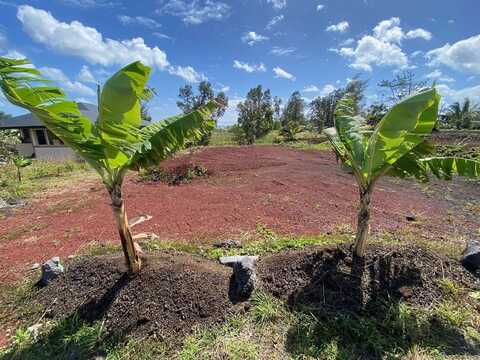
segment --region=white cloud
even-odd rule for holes
[[[16,50],[10,50],[5,54],[1,56],[3,56],[12,59],[24,59],[28,57],[24,55],[24,54]],[[23,65],[26,66],[28,65]],[[33,67],[35,66],[30,66]]]
[[[170,36],[163,33],[157,32],[153,32],[152,35],[153,35],[160,39],[174,40],[174,38]]]
[[[449,21],[448,19],[448,24],[454,24],[455,22],[455,20],[451,19]]]
[[[324,9],[325,7],[326,6],[322,4],[318,4],[316,8],[317,11],[320,11]]]
[[[340,46],[347,46],[351,45],[356,41],[352,38],[349,38],[344,41],[340,43]]]
[[[57,52],[80,57],[92,64],[99,64],[104,66],[117,65],[122,65],[139,59],[148,65],[163,69],[169,66],[166,54],[157,47],[152,48],[145,44],[142,37],[119,41],[103,37],[101,33],[94,28],[86,26],[76,20],[69,23],[61,22],[54,18],[51,13],[26,5],[18,6],[17,17],[22,23],[24,29],[34,41],[44,44]]]
[[[347,31],[349,27],[349,23],[346,21],[342,21],[337,24],[331,25],[326,28],[326,31],[329,32],[338,32],[343,33]]]
[[[357,42],[357,46],[355,49],[351,48],[341,48],[339,52],[342,56],[352,58],[353,62],[349,65],[353,68],[358,70],[371,71],[372,69],[371,65],[388,65],[403,68],[408,67],[408,61],[407,57],[403,52],[400,47],[395,44],[385,42],[371,36],[365,36]]]
[[[330,94],[331,93],[336,90],[336,87],[334,85],[330,84],[326,84],[322,89],[320,93],[321,96],[325,96]]]
[[[243,62],[237,61],[239,60],[234,60],[233,66],[234,68],[243,70],[249,73],[258,72],[266,72],[267,69],[263,63],[257,64],[251,64]]]
[[[372,65],[383,66],[392,66],[400,68],[413,68],[409,64],[408,57],[400,47],[402,40],[416,38],[431,39],[431,33],[423,29],[416,29],[405,33],[400,26],[400,20],[397,16],[381,22],[373,28],[373,35],[366,35],[357,41],[356,47],[343,47],[340,49],[330,49],[330,50],[353,60],[349,67],[359,70],[368,71],[372,71]],[[420,51],[411,55],[414,57],[420,55]]]
[[[267,3],[271,3],[276,10],[280,10],[286,7],[287,5],[287,0],[267,0]]]
[[[268,30],[272,29],[275,25],[284,20],[284,15],[280,15],[273,17],[271,21],[267,24],[266,29]]]
[[[64,4],[80,7],[86,8],[101,7],[109,7],[117,5],[117,2],[108,0],[61,0]]]
[[[440,65],[444,65],[463,72],[471,74],[480,74],[480,35],[474,36],[457,42],[452,45],[448,43],[443,46],[443,47],[432,50],[427,53],[427,56],[430,60],[430,65],[435,66]]]
[[[89,69],[88,66],[84,65],[81,69],[79,73],[76,78],[77,78],[77,80],[88,83],[98,83],[98,82],[93,75]]]
[[[268,37],[255,33],[257,32],[251,31],[246,33],[241,37],[242,42],[246,43],[251,46],[253,46],[255,43],[265,41],[269,39]]]
[[[432,35],[429,31],[420,28],[406,32],[406,38],[410,39],[419,38],[423,39],[428,41],[432,39]]]
[[[81,96],[95,96],[95,91],[83,84],[77,81],[71,81],[60,69],[49,67],[43,67],[38,70],[46,77],[58,83],[61,87],[70,92],[77,94]]]
[[[410,55],[411,58],[415,58],[424,54],[423,51],[415,51],[411,54]]]
[[[310,85],[306,86],[303,90],[303,92],[310,93],[308,92],[312,93],[315,92],[319,92],[320,90],[317,86],[313,85]]]
[[[161,24],[159,23],[155,20],[147,17],[141,16],[137,16],[133,17],[126,15],[120,15],[116,18],[124,25],[139,25],[144,26],[151,29],[161,27]]]
[[[446,103],[450,103],[463,101],[465,98],[469,98],[472,102],[476,103],[480,103],[480,85],[464,88],[459,90],[451,89],[448,85],[444,84],[439,84],[441,85],[437,85],[437,89],[444,99]]]
[[[283,78],[289,80],[294,81],[296,80],[295,76],[294,76],[283,69],[277,66],[278,67],[273,68],[273,72],[275,73],[275,77],[279,78]]]
[[[373,30],[373,33],[376,38],[384,42],[400,43],[404,37],[404,33],[402,29],[397,25],[400,25],[400,19],[397,17],[393,17],[389,19],[381,21]]]
[[[168,70],[170,74],[176,75],[182,78],[186,81],[190,83],[197,83],[199,82],[208,80],[208,78],[203,74],[197,72],[193,67],[189,66],[184,67],[180,66],[171,66]]]
[[[281,56],[289,55],[295,52],[295,48],[284,48],[276,46],[271,49],[270,53],[274,55]]]
[[[189,1],[185,0],[167,0],[167,2],[156,12],[160,14],[168,14],[173,16],[180,17],[185,24],[196,25],[212,20],[222,20],[228,17],[230,14],[231,7],[225,3],[219,1],[209,0],[193,0]]]
[[[455,79],[452,78],[444,75],[440,70],[437,69],[432,72],[424,76],[428,79],[429,79],[442,82],[455,82]]]

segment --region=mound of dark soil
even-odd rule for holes
[[[441,287],[441,280],[447,278],[466,288],[479,288],[479,281],[461,266],[458,262],[417,247],[369,247],[363,262],[353,261],[351,256],[352,252],[346,245],[334,248],[325,248],[317,247],[300,250],[294,250],[269,256],[260,260],[258,265],[262,286],[274,296],[287,300],[292,307],[306,305],[322,312],[360,311],[371,305],[375,306],[379,301],[404,300],[419,306],[428,306],[441,300],[443,295]]]
[[[82,320],[90,321],[105,319],[104,325],[109,333],[120,335],[130,334],[136,336],[155,334],[174,342],[197,326],[220,322],[233,307],[228,299],[228,293],[231,270],[213,262],[197,257],[175,252],[163,252],[149,257],[140,273],[132,277],[126,274],[122,256],[101,256],[77,258],[67,265],[67,270],[64,275],[56,279],[46,287],[40,290],[38,300],[50,309],[47,315],[57,318],[65,318],[77,312]]]

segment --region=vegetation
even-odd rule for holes
[[[238,116],[238,126],[236,134],[240,143],[253,144],[258,139],[264,136],[274,128],[274,115],[279,106],[278,100],[272,100],[271,92],[268,89],[264,91],[260,85],[248,91],[245,101],[239,103],[237,107],[239,115]]]
[[[32,160],[31,159],[27,159],[22,156],[18,155],[17,155],[12,158],[12,162],[14,165],[16,169],[17,173],[18,182],[22,182],[21,169],[31,165],[32,164]]]
[[[453,127],[459,129],[470,129],[473,127],[473,123],[479,119],[480,119],[480,111],[478,105],[470,103],[472,102],[468,98],[464,100],[463,104],[456,102],[450,106],[446,115],[449,127]]]
[[[177,106],[186,114],[190,113],[206,105],[211,101],[215,99],[223,104],[223,106],[216,109],[212,114],[212,119],[216,122],[223,116],[228,105],[228,98],[222,90],[216,96],[210,82],[202,81],[198,86],[198,95],[195,95],[191,85],[186,85],[179,89],[179,101],[177,101]],[[211,132],[209,132],[204,134],[198,142],[201,145],[208,145],[210,141]]]
[[[66,100],[61,89],[51,86],[45,86],[46,81],[36,69],[23,66],[30,63],[26,60],[16,60],[0,57],[0,85],[7,100],[30,111],[40,119],[48,129],[79,154],[98,172],[111,197],[113,211],[127,264],[131,272],[138,272],[141,267],[141,262],[136,251],[125,210],[122,194],[122,185],[124,177],[128,170],[138,171],[143,168],[156,164],[184,145],[187,139],[198,138],[214,126],[209,116],[219,107],[217,103],[213,101],[189,114],[173,117],[140,129],[141,120],[140,101],[149,92],[146,87],[151,69],[138,62],[128,65],[112,76],[99,91],[98,102],[99,115],[95,125],[79,111],[76,103]]]
[[[300,92],[295,91],[291,96],[286,105],[283,111],[281,119],[281,132],[283,136],[287,141],[291,141],[295,140],[295,136],[302,131],[302,127],[305,125],[306,121],[304,113],[305,111],[305,103],[301,96]]]
[[[435,89],[431,88],[423,90],[400,101],[387,113],[373,131],[368,127],[364,118],[356,115],[354,99],[347,95],[337,104],[335,126],[324,131],[342,162],[351,169],[357,182],[360,196],[360,204],[358,216],[354,252],[359,257],[363,257],[369,230],[370,210],[371,195],[379,178],[386,174],[404,177],[413,176],[423,181],[427,181],[429,172],[438,177],[448,179],[455,173],[465,176],[475,177],[480,175],[480,163],[473,160],[449,157],[432,157],[433,147],[425,141],[425,137],[431,133],[436,123],[440,98]]]

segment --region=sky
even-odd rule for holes
[[[446,105],[469,97],[480,103],[480,29],[478,25],[479,0],[440,1],[436,0],[162,0],[32,0],[28,1],[0,0],[0,56],[29,58],[42,73],[62,86],[72,100],[96,103],[96,87],[124,65],[139,59],[154,69],[149,83],[158,93],[150,105],[151,114],[155,121],[180,112],[176,105],[179,87],[189,83],[194,86],[203,80],[209,80],[217,91],[225,91],[230,100],[230,107],[218,125],[223,126],[236,123],[236,106],[246,95],[249,89],[260,84],[285,100],[297,89],[307,102],[344,85],[355,75],[369,81],[366,99],[367,104],[380,100],[378,84],[382,79],[390,79],[399,71],[412,70],[420,80],[436,83]],[[15,115],[25,112],[0,98],[0,110]]]

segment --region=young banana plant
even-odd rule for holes
[[[31,112],[54,134],[75,151],[98,172],[111,198],[113,211],[127,265],[131,272],[136,273],[141,269],[141,261],[136,251],[125,210],[122,189],[123,180],[128,170],[136,171],[157,164],[183,146],[187,140],[198,139],[215,126],[210,114],[221,105],[214,101],[189,114],[176,116],[149,125],[141,129],[141,100],[150,94],[146,86],[151,69],[139,62],[129,64],[113,75],[98,92],[98,117],[95,123],[82,114],[75,103],[66,99],[64,93],[60,88],[52,86],[43,78],[38,70],[30,66],[28,60],[17,60],[0,57],[0,86],[7,100]]]
[[[430,135],[436,123],[440,98],[435,88],[427,88],[400,101],[387,113],[374,129],[366,125],[366,120],[355,114],[354,99],[348,95],[338,102],[335,114],[335,127],[323,130],[343,164],[350,168],[353,173],[358,185],[360,197],[360,203],[357,222],[357,230],[354,247],[354,254],[359,257],[363,257],[369,232],[370,210],[371,197],[376,183],[384,175],[390,175],[404,177],[412,176],[426,182],[430,173],[442,179],[450,179],[454,173],[462,176],[475,177],[480,176],[480,162],[466,159],[434,156],[434,147],[427,142],[425,138]]]
[[[32,163],[31,159],[24,158],[23,156],[17,155],[12,157],[12,162],[14,165],[16,169],[17,173],[17,178],[19,183],[21,183],[22,182],[21,169],[25,167],[30,166]]]

